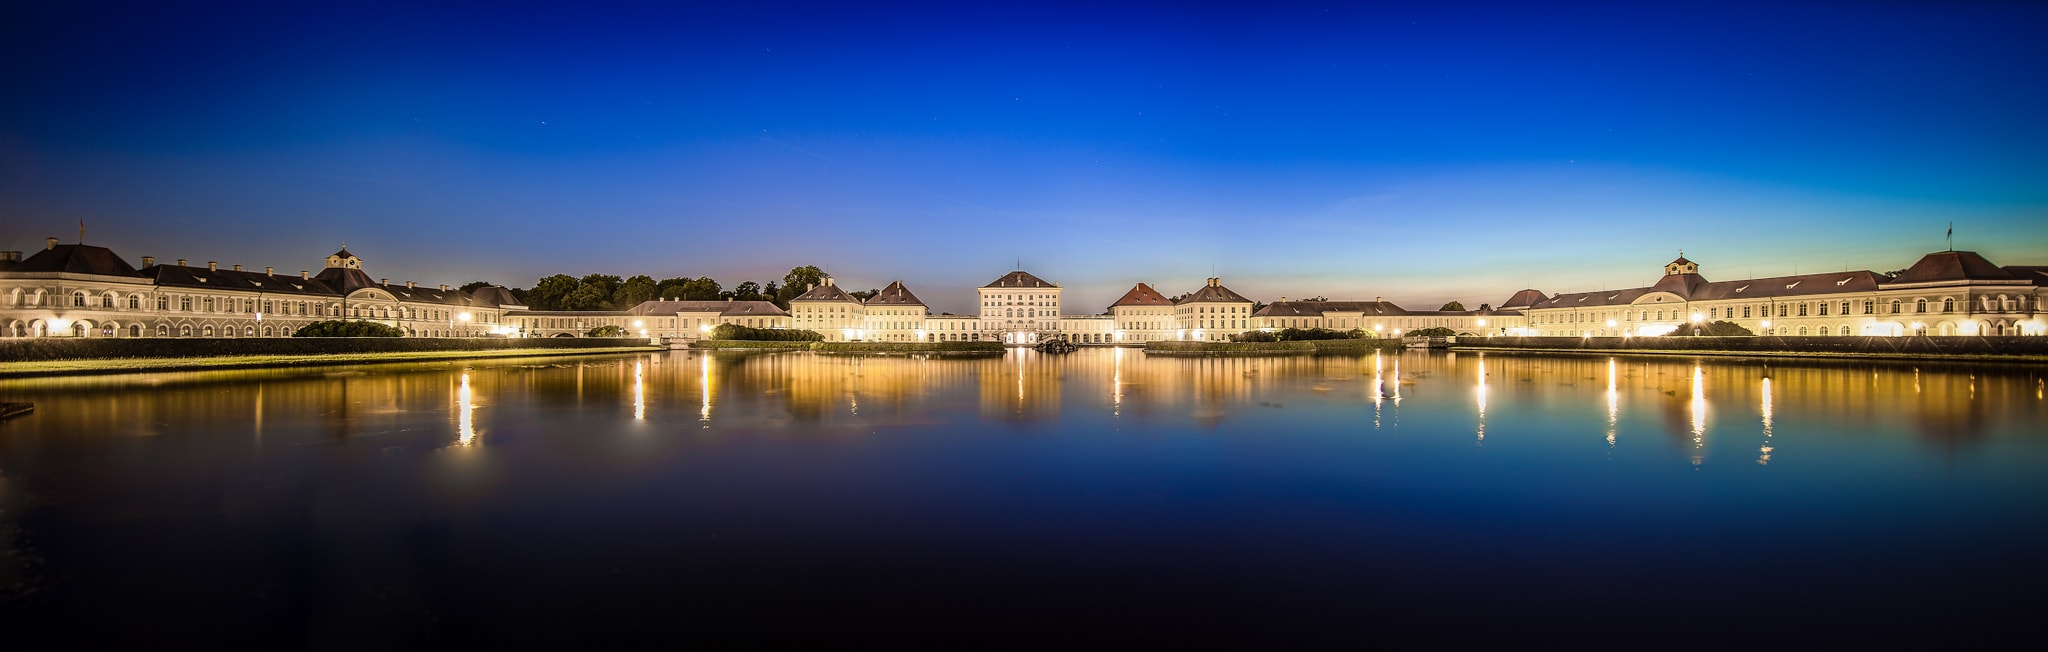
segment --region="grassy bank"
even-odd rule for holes
[[[1156,341],[1147,343],[1144,350],[1148,355],[1305,355],[1367,352],[1377,350],[1398,350],[1402,348],[1401,341],[1393,339],[1338,339],[1326,340],[1274,342],[1206,342]]]
[[[812,342],[802,341],[769,341],[747,340],[713,340],[707,339],[691,342],[690,347],[694,350],[809,350]]]
[[[582,355],[663,351],[656,346],[614,346],[610,347],[547,348],[384,352],[335,354],[235,355],[196,357],[46,360],[0,363],[0,378],[72,375],[239,369],[275,367],[316,366],[471,359]]]
[[[1481,352],[1548,355],[1592,356],[1633,355],[1699,357],[1829,360],[1874,360],[2048,363],[2048,355],[2030,354],[1938,353],[1918,352],[1859,352],[1772,350],[1709,350],[1620,348],[1606,349],[1470,346],[1454,346],[1450,350],[1458,352]]]
[[[1599,337],[1497,337],[1478,342],[1453,345],[1453,351],[1520,351],[1542,353],[1658,355],[1826,359],[1867,359],[2048,362],[2048,338],[2033,336],[1982,337],[1978,336],[1926,336],[1902,337],[1856,336],[1752,336],[1748,337],[1651,337],[1629,338]]]

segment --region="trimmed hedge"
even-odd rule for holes
[[[507,349],[587,349],[620,347],[622,342],[614,339],[564,338],[295,338],[38,338],[0,339],[0,362],[90,359],[210,357],[244,355],[308,355],[349,353],[500,350]]]
[[[293,337],[402,337],[406,334],[402,329],[377,322],[363,321],[329,320],[309,323],[303,326],[293,333]]]
[[[1291,327],[1273,331],[1254,330],[1232,335],[1232,342],[1251,343],[1339,340],[1364,338],[1368,335],[1362,330],[1357,329],[1346,331],[1318,328],[1303,329]]]
[[[1157,341],[1147,343],[1144,350],[1149,353],[1174,354],[1246,354],[1269,353],[1341,353],[1377,350],[1397,350],[1402,348],[1402,343],[1396,339],[1337,339],[1329,340],[1258,342],[1213,342]]]
[[[710,333],[710,340],[726,340],[800,342],[823,341],[823,336],[815,331],[799,329],[765,329],[748,327],[728,323],[715,326]]]

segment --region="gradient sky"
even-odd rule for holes
[[[1443,301],[1498,302],[1523,286],[1554,292],[1645,285],[1681,247],[1710,280],[1848,268],[1893,270],[1945,245],[1942,233],[2002,264],[2048,264],[2048,7],[2033,3],[1635,3],[1549,6],[1431,3],[1213,7],[950,3],[882,8],[772,3],[479,5],[459,10],[373,5],[15,2],[0,8],[0,247],[32,251],[88,222],[87,240],[128,255],[312,270],[344,240],[374,277],[452,284],[482,279],[524,287],[546,273],[711,276],[730,286],[818,263],[855,289],[903,279],[937,311],[969,312],[975,288],[1016,265],[1067,286],[1067,313],[1097,312],[1139,280],[1176,295],[1215,273],[1247,297],[1389,298],[1422,309]]]

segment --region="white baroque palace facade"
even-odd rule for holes
[[[183,258],[166,265],[144,256],[138,269],[107,248],[80,244],[65,245],[50,237],[44,249],[24,258],[20,252],[0,252],[0,337],[289,337],[307,323],[340,319],[374,321],[393,326],[414,337],[469,337],[509,333],[503,316],[522,307],[507,289],[493,286],[466,293],[443,285],[433,287],[371,279],[362,269],[362,260],[344,249],[329,256],[321,273],[278,274],[271,266],[259,272],[234,265],[224,269],[213,261],[196,267]]]
[[[1652,336],[1716,321],[1730,321],[1761,335],[1802,336],[1892,336],[1937,335],[1991,336],[2048,334],[2039,309],[2048,294],[2048,266],[1998,266],[1972,251],[1946,251],[1927,254],[1906,269],[1891,275],[1862,270],[1713,282],[1701,277],[1698,264],[1681,256],[1666,265],[1661,280],[1649,287],[1555,295],[1528,307],[1530,328],[1545,336]]]

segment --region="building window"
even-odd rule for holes
[[[1850,301],[1842,301],[1840,304],[1840,315],[1849,315],[1851,306]]]
[[[179,299],[179,310],[188,312],[192,310],[192,298],[189,296],[181,296]]]
[[[1749,306],[1742,306],[1742,317],[1747,318],[1752,317],[1752,308]]]
[[[1927,300],[1923,298],[1924,299],[1917,299],[1915,304],[1916,308],[1915,313],[1926,313],[1928,304]]]
[[[1898,314],[1902,312],[1902,302],[1899,300],[1893,300],[1890,305],[1890,310],[1891,314]]]
[[[139,310],[141,303],[140,295],[130,295],[128,298],[128,308],[132,310]]]
[[[158,337],[168,337],[168,326],[160,324],[156,329],[156,333]]]
[[[1808,305],[1804,303],[1799,303],[1797,312],[1798,316],[1808,316]]]
[[[1818,315],[1823,316],[1827,316],[1829,313],[1829,306],[1826,302],[1821,302],[1818,307]]]
[[[112,293],[101,296],[101,307],[110,309],[115,307],[115,297]]]
[[[1777,316],[1782,318],[1787,316],[1787,312],[1788,306],[1784,305],[1779,305],[1777,308]]]
[[[1872,314],[1874,307],[1874,300],[1864,300],[1862,308],[1862,314]]]
[[[86,305],[85,300],[85,294],[82,292],[74,292],[72,304],[75,307],[83,307]]]
[[[1955,299],[1951,297],[1949,298],[1944,298],[1942,312],[1953,312],[1955,309]]]

